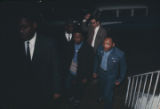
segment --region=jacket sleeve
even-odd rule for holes
[[[120,72],[119,77],[117,81],[122,82],[125,77],[126,72],[127,70],[127,66],[126,61],[124,53],[120,60]]]
[[[58,51],[56,47],[57,46],[53,44],[52,51],[52,58],[53,72],[53,93],[60,93],[61,89],[61,70],[60,65],[61,67],[60,62],[60,57]]]
[[[102,44],[104,40],[107,36],[107,32],[106,29],[103,28],[102,31],[101,36],[102,34],[101,44]]]
[[[99,47],[96,53],[95,52],[94,60],[94,64],[93,73],[98,73],[97,70],[98,72],[99,59],[98,53],[99,51]]]
[[[94,63],[94,52],[92,47],[90,47],[88,57],[88,58],[87,62],[88,60],[87,65],[88,68],[87,75],[88,80],[90,78],[92,73],[93,73]]]

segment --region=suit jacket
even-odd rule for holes
[[[66,72],[65,74],[66,70],[66,58],[65,60],[66,54],[68,47],[69,46],[70,46],[72,42],[73,44],[73,37],[72,35],[71,41],[68,42],[65,35],[65,32],[64,31],[60,33],[59,36],[58,42],[59,44],[58,43],[59,48],[58,46],[61,58],[61,62],[63,66],[62,67],[62,76],[65,80],[66,76]]]
[[[24,103],[24,102],[33,104],[32,103],[37,104],[34,102],[44,102],[49,100],[52,99],[53,95],[53,93],[55,93],[59,92],[60,86],[60,73],[59,66],[60,68],[58,55],[55,43],[53,40],[48,37],[42,36],[44,35],[37,34],[37,38],[36,39],[34,52],[32,60],[32,62],[28,64],[26,60],[26,55],[24,47],[22,47],[21,57],[19,57],[21,61],[20,63],[21,69],[21,71],[17,75],[17,79],[16,88],[17,96],[20,101],[17,101]],[[25,44],[23,43],[22,43],[23,45]]]
[[[99,45],[102,44],[105,38],[106,36],[107,38],[107,33],[105,29],[104,29],[101,25],[97,33],[95,41],[94,51],[96,51]],[[92,28],[90,28],[88,34],[88,42],[90,45],[93,39],[94,33],[94,29]]]
[[[79,50],[78,55],[78,62],[77,75],[77,79],[80,80],[85,78],[88,79],[93,71],[93,65],[94,55],[93,48],[87,43],[85,41]],[[68,74],[69,72],[71,63],[74,56],[75,51],[73,42],[72,45],[71,43],[68,49],[68,50],[66,57],[67,55],[66,59],[67,57],[66,61],[67,59],[67,64]]]
[[[68,44],[73,42],[73,35],[70,41],[68,42],[65,35],[65,32],[61,32],[63,33],[60,33],[60,35],[59,39],[60,45],[63,49],[67,46],[70,45]]]
[[[107,66],[108,70],[107,71],[106,76],[112,79],[112,80],[116,80],[120,82],[124,79],[126,73],[127,67],[126,63],[125,56],[124,52],[119,49],[115,47],[114,47],[111,53],[108,58]],[[100,66],[103,54],[104,53],[103,48],[104,47],[100,46],[97,51],[95,58],[94,71],[95,72],[100,74],[100,68],[101,70]]]

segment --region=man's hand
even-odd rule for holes
[[[83,79],[82,82],[83,84],[87,83],[87,79]]]
[[[120,83],[121,82],[117,81],[115,83],[116,86],[120,85]]]
[[[96,79],[97,78],[97,74],[95,73],[93,73],[93,78]]]
[[[57,93],[56,92],[53,96],[54,99],[58,99],[60,96],[61,95]]]

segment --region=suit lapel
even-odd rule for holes
[[[92,27],[89,31],[88,43],[91,44],[93,39],[94,33],[94,29]]]
[[[100,27],[96,35],[95,42],[95,47],[99,46],[97,45],[99,41],[101,34],[100,36],[101,32],[101,27]]]
[[[66,43],[69,41],[67,40],[65,32],[64,33],[64,37],[63,38]]]
[[[39,54],[40,44],[39,45],[40,41],[40,38],[37,34],[36,43],[35,41],[35,46],[33,54],[32,62],[35,62]]]

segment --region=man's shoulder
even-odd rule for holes
[[[114,47],[115,53],[120,56],[123,56],[125,53],[120,49],[116,47]]]
[[[56,46],[57,44],[56,38],[55,40],[53,37],[42,34],[38,34],[37,37],[40,41],[42,43],[49,46],[54,46],[52,45]]]
[[[85,41],[83,44],[83,47],[89,50],[93,50],[93,47],[90,47],[92,46]]]
[[[91,45],[86,41],[84,41],[83,44],[84,47],[89,47],[90,49]]]
[[[106,29],[102,26],[101,25],[99,29],[102,31],[105,31],[106,33]]]

